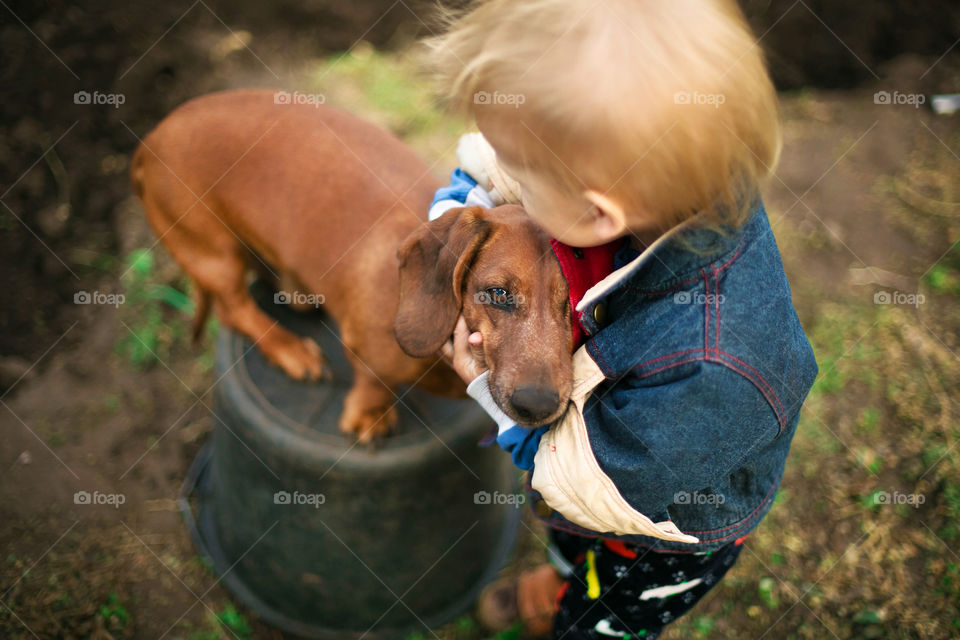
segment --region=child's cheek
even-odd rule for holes
[[[551,232],[553,226],[549,217],[544,217],[541,210],[536,202],[528,200],[524,202],[525,211],[528,215],[536,224],[547,232]]]

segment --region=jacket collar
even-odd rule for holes
[[[763,211],[763,203],[758,203],[748,221],[737,229],[705,226],[703,215],[695,216],[673,227],[639,253],[627,245],[617,256],[618,260],[625,258],[629,260],[586,291],[576,307],[577,311],[582,312],[629,281],[635,286],[642,289],[655,290],[669,283],[683,279],[705,267],[740,244],[745,236],[754,232]]]

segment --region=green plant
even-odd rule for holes
[[[216,615],[216,622],[227,627],[232,633],[232,635],[241,640],[248,640],[252,638],[252,629],[248,621],[244,615],[236,610],[232,604],[227,604],[223,611]]]
[[[929,270],[924,279],[924,283],[937,293],[947,293],[960,294],[960,273],[943,264],[938,264]]]
[[[125,303],[136,314],[126,325],[129,333],[122,337],[117,346],[135,368],[144,369],[154,364],[162,351],[166,351],[185,332],[186,320],[193,314],[194,305],[185,293],[167,284],[154,282],[154,257],[150,249],[137,249],[127,257],[125,273],[122,277],[125,287]],[[178,313],[172,320],[164,310],[170,307]]]
[[[111,592],[106,603],[100,607],[97,614],[104,622],[107,627],[113,629],[121,629],[126,625],[130,618],[130,614],[120,601],[118,596],[115,592]]]
[[[776,593],[776,584],[773,578],[767,576],[760,579],[758,583],[758,594],[762,603],[769,609],[776,609],[779,605],[779,599]]]
[[[860,431],[866,433],[872,432],[876,427],[879,422],[881,415],[880,411],[876,408],[871,406],[861,410],[857,418],[857,425]]]
[[[519,640],[522,630],[522,622],[517,622],[514,626],[504,631],[500,632],[491,638],[491,640]]]
[[[699,616],[693,620],[693,624],[692,625],[697,638],[709,638],[712,631],[715,625],[713,618],[709,616]]]

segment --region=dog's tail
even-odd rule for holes
[[[194,283],[196,306],[192,327],[192,339],[194,344],[198,343],[201,337],[209,315],[211,294]]]
[[[142,201],[144,196],[144,192],[143,175],[144,171],[143,166],[143,157],[144,149],[143,144],[140,144],[135,151],[132,159],[130,173],[130,178],[134,191],[138,198]]]

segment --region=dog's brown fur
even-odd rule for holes
[[[460,313],[470,329],[482,333],[485,363],[490,372],[489,386],[498,405],[519,424],[530,426],[554,421],[566,407],[572,384],[572,363],[570,352],[572,337],[568,289],[546,235],[534,224],[520,206],[504,206],[485,210],[479,207],[452,210],[410,235],[400,249],[400,303],[394,326],[398,342],[410,355],[421,356],[435,352],[449,335]],[[553,402],[541,397],[538,411],[527,405],[517,390],[525,390],[536,397],[554,394]],[[501,290],[509,304],[494,305],[494,290]]]
[[[211,304],[222,323],[254,340],[265,357],[295,379],[316,379],[324,373],[321,351],[313,341],[292,334],[265,316],[248,294],[244,275],[250,266],[275,278],[277,286],[324,296],[324,308],[336,321],[355,376],[340,421],[341,430],[365,442],[388,431],[396,420],[394,387],[408,382],[441,395],[461,395],[464,385],[436,353],[451,331],[459,310],[443,309],[445,328],[431,320],[442,339],[408,356],[398,345],[392,326],[401,287],[408,296],[416,296],[416,278],[422,278],[424,287],[438,286],[445,274],[438,268],[400,278],[397,267],[397,249],[412,232],[433,234],[448,222],[490,219],[490,230],[472,251],[470,276],[460,281],[470,286],[479,274],[513,265],[512,276],[530,291],[525,300],[538,300],[549,289],[553,316],[565,313],[557,307],[559,267],[551,255],[539,260],[546,240],[527,223],[522,234],[511,232],[519,222],[516,211],[501,220],[497,211],[450,212],[440,221],[424,226],[425,214],[438,183],[426,166],[393,135],[329,106],[276,104],[272,91],[229,91],[198,98],[178,108],[144,139],[132,159],[131,178],[152,227],[194,282],[199,299],[194,334],[198,337]],[[463,314],[485,335],[487,364],[494,370],[501,400],[532,374],[536,385],[555,378],[522,364],[532,357],[540,363],[556,362],[560,373],[569,365],[569,319],[566,342],[552,331],[547,344],[542,330],[524,330],[524,323],[555,321],[538,306],[536,313],[510,314],[517,321],[504,325],[490,310],[463,304]],[[555,338],[566,358],[544,357]],[[518,349],[520,336],[528,334],[529,344]],[[396,338],[405,341],[408,335],[401,327]],[[406,319],[417,318],[407,305]],[[454,280],[453,272],[446,274],[450,288]],[[426,317],[439,309],[422,310]]]

